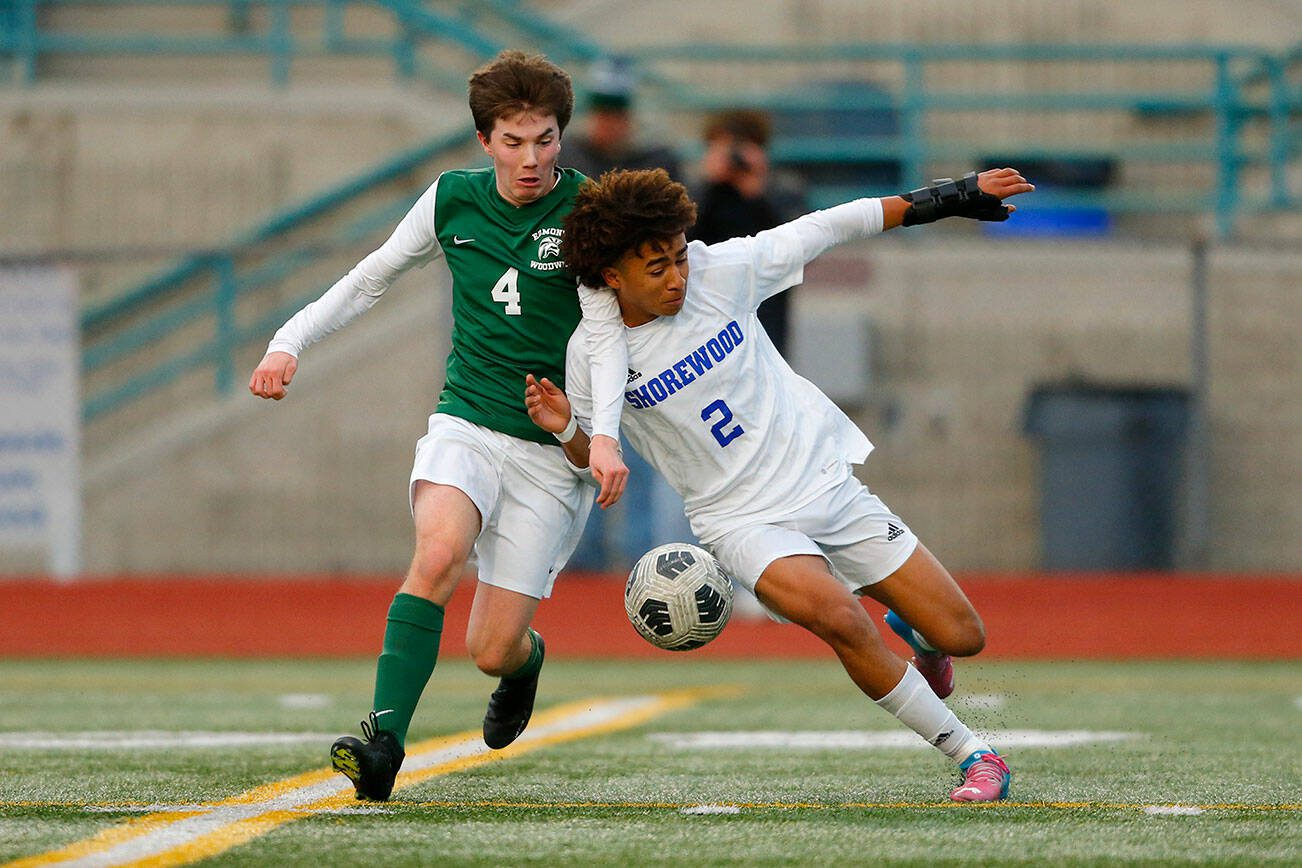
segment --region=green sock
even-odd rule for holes
[[[379,728],[395,733],[400,744],[404,744],[408,728],[423,690],[433,671],[437,658],[444,617],[444,608],[426,599],[398,592],[389,609],[382,653],[378,659],[373,708],[376,713]]]
[[[506,676],[506,680],[517,680],[531,678],[539,672],[543,661],[541,638],[537,632],[530,628],[529,632],[531,643],[531,652],[523,665],[517,670]]]

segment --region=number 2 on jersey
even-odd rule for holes
[[[518,288],[518,270],[513,267],[507,269],[491,290],[491,296],[494,301],[505,304],[504,314],[515,316],[521,315],[520,294]]]
[[[711,426],[711,432],[721,447],[725,447],[732,441],[744,433],[744,429],[740,424],[736,424],[731,430],[723,430],[727,425],[733,421],[733,413],[723,399],[718,399],[707,405],[701,412],[701,419],[708,422],[716,413],[720,415],[719,420]]]

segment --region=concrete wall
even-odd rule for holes
[[[84,554],[86,570],[95,573],[178,571],[250,574],[285,572],[401,572],[410,558],[413,534],[405,493],[413,452],[442,383],[442,367],[447,351],[447,297],[437,267],[409,274],[361,320],[305,353],[288,397],[280,402],[259,400],[242,391],[228,401],[196,401],[188,414],[104,452],[86,467]]]
[[[1025,397],[1036,383],[1073,378],[1116,384],[1191,386],[1191,254],[1186,247],[1066,243],[909,244],[884,240],[827,255],[810,269],[798,305],[812,312],[831,304],[868,313],[876,348],[873,386],[856,417],[878,447],[861,474],[950,564],[962,568],[1023,569],[1039,564],[1038,501],[1039,447],[1021,433]],[[1297,569],[1302,563],[1302,361],[1295,332],[1302,320],[1302,255],[1274,249],[1228,248],[1212,253],[1209,274],[1210,545],[1205,566],[1217,569]]]
[[[1293,43],[1302,24],[1302,9],[1286,0],[1157,0],[1142,4],[1119,3],[1114,0],[972,0],[961,4],[940,0],[900,3],[889,0],[780,0],[758,3],[747,0],[717,0],[711,3],[671,0],[651,4],[628,0],[547,0],[538,5],[580,28],[604,45],[679,45],[687,34],[692,40],[732,43],[895,41],[934,42],[1193,42],[1244,43],[1284,47]]]
[[[874,349],[872,387],[852,413],[877,446],[861,475],[955,569],[1029,569],[1039,564],[1038,447],[1021,433],[1022,403],[1035,382],[1072,376],[1112,382],[1190,384],[1190,256],[1184,247],[985,241],[935,226],[834,251],[812,266],[796,303],[802,316],[837,310],[868,316]],[[91,571],[402,571],[410,555],[411,531],[404,494],[412,451],[439,385],[445,348],[445,297],[422,271],[405,277],[372,313],[308,353],[290,399],[279,404],[243,398],[208,408],[186,424],[95,462],[86,496],[86,563]],[[1302,320],[1302,253],[1232,248],[1213,252],[1210,274],[1211,547],[1208,568],[1229,570],[1295,570],[1302,566],[1302,380],[1296,331]]]
[[[465,105],[446,96],[394,87],[322,90],[306,86],[279,93],[267,89],[190,88],[138,91],[120,86],[55,86],[0,91],[0,175],[6,203],[0,210],[0,254],[70,251],[83,254],[115,253],[111,260],[84,259],[83,299],[90,304],[193,247],[217,245],[293,203],[317,193],[396,153],[464,122]]]
[[[1189,383],[1189,256],[1181,245],[992,243],[948,226],[835,252],[813,267],[797,306],[861,311],[873,322],[875,380],[856,416],[878,446],[863,475],[954,568],[1027,568],[1037,563],[1037,451],[1020,432],[1021,405],[1032,383],[1072,375],[1115,381]],[[86,262],[81,270],[88,304],[172,258],[167,251],[218,244],[284,205],[320,190],[401,148],[465,122],[463,98],[395,84],[366,60],[349,70],[324,59],[297,65],[288,91],[271,90],[265,63],[251,60],[228,78],[136,58],[120,68],[54,66],[51,81],[31,89],[0,89],[0,251],[160,249],[158,255]],[[86,565],[91,571],[403,570],[410,553],[410,524],[404,492],[412,448],[439,387],[446,340],[446,299],[425,273],[409,276],[364,320],[309,353],[289,402],[210,402],[206,389],[177,417],[115,443],[91,437],[86,498]],[[641,4],[625,0],[556,0],[539,4],[612,48],[691,39],[771,43],[801,41],[1215,41],[1282,47],[1302,29],[1302,6],[1272,0],[1167,0],[1135,7],[1104,0],[984,0],[959,6],[939,0],[904,5],[877,0]],[[1302,497],[1298,357],[1300,254],[1227,247],[1211,258],[1211,567],[1230,569],[1297,569],[1302,563]],[[1027,132],[1023,115],[996,124],[1010,139]],[[1090,115],[1063,120],[1062,136],[1100,122]],[[1296,250],[1297,214],[1277,222]],[[668,133],[695,137],[695,126],[678,126]]]

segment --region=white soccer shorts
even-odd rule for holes
[[[417,442],[409,490],[409,505],[414,498],[415,484],[420,480],[456,487],[468,495],[481,514],[481,530],[474,547],[480,582],[541,599],[550,596],[555,577],[578,545],[593,499],[593,489],[581,481],[570,468],[559,448],[513,437],[449,414],[430,415],[428,433]]]
[[[834,576],[853,592],[858,593],[867,586],[883,580],[897,570],[916,549],[919,540],[904,522],[851,474],[843,481],[777,522],[746,526],[726,533],[708,547],[733,578],[752,592],[763,571],[777,559],[794,555],[820,555],[827,561]]]

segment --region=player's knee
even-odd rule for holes
[[[409,576],[431,591],[455,584],[464,566],[464,560],[452,546],[441,540],[435,539],[418,540]]]
[[[835,649],[850,649],[871,640],[875,637],[872,622],[864,608],[853,597],[819,611],[808,628]]]
[[[941,643],[940,650],[953,656],[963,657],[976,655],[985,648],[986,635],[983,623],[975,611],[969,610],[956,617]]]
[[[477,640],[467,637],[467,650],[477,668],[486,675],[493,677],[500,677],[508,674],[519,666],[513,667],[511,657],[517,643],[505,643],[488,640]]]

